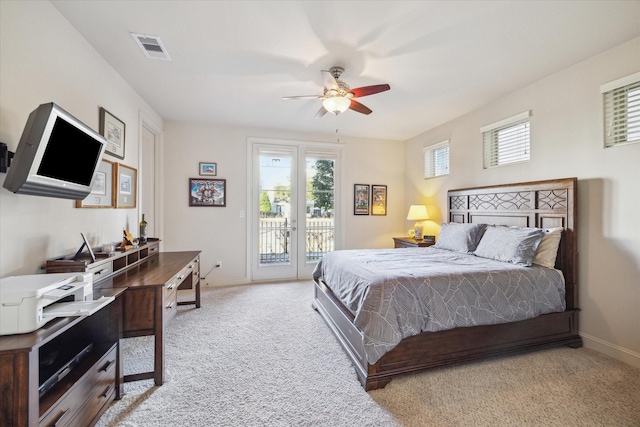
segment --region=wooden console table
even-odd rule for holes
[[[122,372],[119,341],[121,333],[122,303],[120,296],[124,289],[109,289],[102,292],[94,292],[94,298],[114,296],[115,300],[97,312],[88,317],[65,317],[52,320],[38,330],[29,333],[0,336],[0,426],[25,427],[48,426],[85,426],[95,424],[114,399],[121,398]],[[50,389],[40,397],[39,388],[41,359],[57,353],[64,346],[77,341],[93,343],[93,348],[89,354]]]
[[[96,261],[92,263],[86,260],[72,261],[62,259],[48,261],[44,268],[48,273],[82,271],[93,271],[94,292],[104,290],[117,288],[126,289],[123,295],[122,326],[122,338],[154,335],[154,367],[153,371],[124,376],[124,382],[154,378],[155,385],[163,385],[165,372],[164,353],[164,329],[168,321],[175,315],[178,305],[188,304],[200,308],[200,288],[199,251],[173,252],[159,252],[159,241],[153,238],[147,243],[127,251],[113,253],[108,256],[96,252]],[[193,289],[194,299],[189,301],[177,301],[177,290]]]
[[[93,286],[100,289],[117,288],[126,288],[123,298],[123,338],[154,335],[154,371],[124,376],[124,382],[153,378],[156,385],[163,385],[165,373],[164,352],[164,332],[166,324],[176,313],[178,304],[193,304],[196,308],[200,307],[199,257],[200,251],[188,252],[161,252],[127,269],[119,274],[106,279]],[[194,297],[192,301],[179,302],[177,298],[179,289],[194,289]]]

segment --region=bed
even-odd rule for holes
[[[583,346],[578,331],[578,306],[576,224],[577,178],[561,179],[452,190],[448,191],[448,222],[434,248],[424,248],[336,251],[319,262],[314,273],[314,307],[325,321],[353,363],[358,378],[366,391],[385,387],[395,376],[501,355],[507,355],[558,345]],[[555,260],[526,265],[521,259],[491,258],[494,250],[487,242],[496,233],[525,233],[528,240],[538,242],[526,250],[536,252],[545,231],[555,230],[559,238]],[[446,243],[451,230],[473,230],[466,234],[481,232],[470,254],[450,250]],[[472,295],[458,293],[462,282],[471,286]],[[409,297],[396,298],[394,293],[409,288]],[[504,312],[495,308],[505,306]]]

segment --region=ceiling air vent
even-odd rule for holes
[[[151,59],[171,60],[171,59],[159,37],[155,36],[131,33],[131,34],[146,56]]]

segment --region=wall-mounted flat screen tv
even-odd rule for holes
[[[3,186],[14,193],[82,200],[90,193],[95,177],[106,147],[106,141],[104,137],[90,128],[53,102],[41,105],[30,114],[14,156],[12,160]]]

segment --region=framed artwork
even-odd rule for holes
[[[199,175],[202,176],[216,176],[217,174],[217,165],[216,163],[206,162],[200,162],[199,165]]]
[[[369,215],[369,207],[370,203],[369,196],[369,185],[361,184],[354,184],[354,215]]]
[[[116,194],[115,203],[115,208],[136,208],[137,188],[137,169],[119,163],[115,163],[115,190]]]
[[[103,159],[98,169],[94,183],[90,193],[84,200],[76,200],[76,208],[114,208],[114,203],[113,180],[115,163],[104,159]]]
[[[189,206],[222,207],[226,207],[226,179],[189,178]]]
[[[387,185],[371,185],[371,215],[386,215],[387,207]]]
[[[125,149],[125,123],[120,120],[105,109],[100,106],[99,130],[101,135],[105,137],[107,141],[106,153],[111,155],[120,159],[124,159]]]

